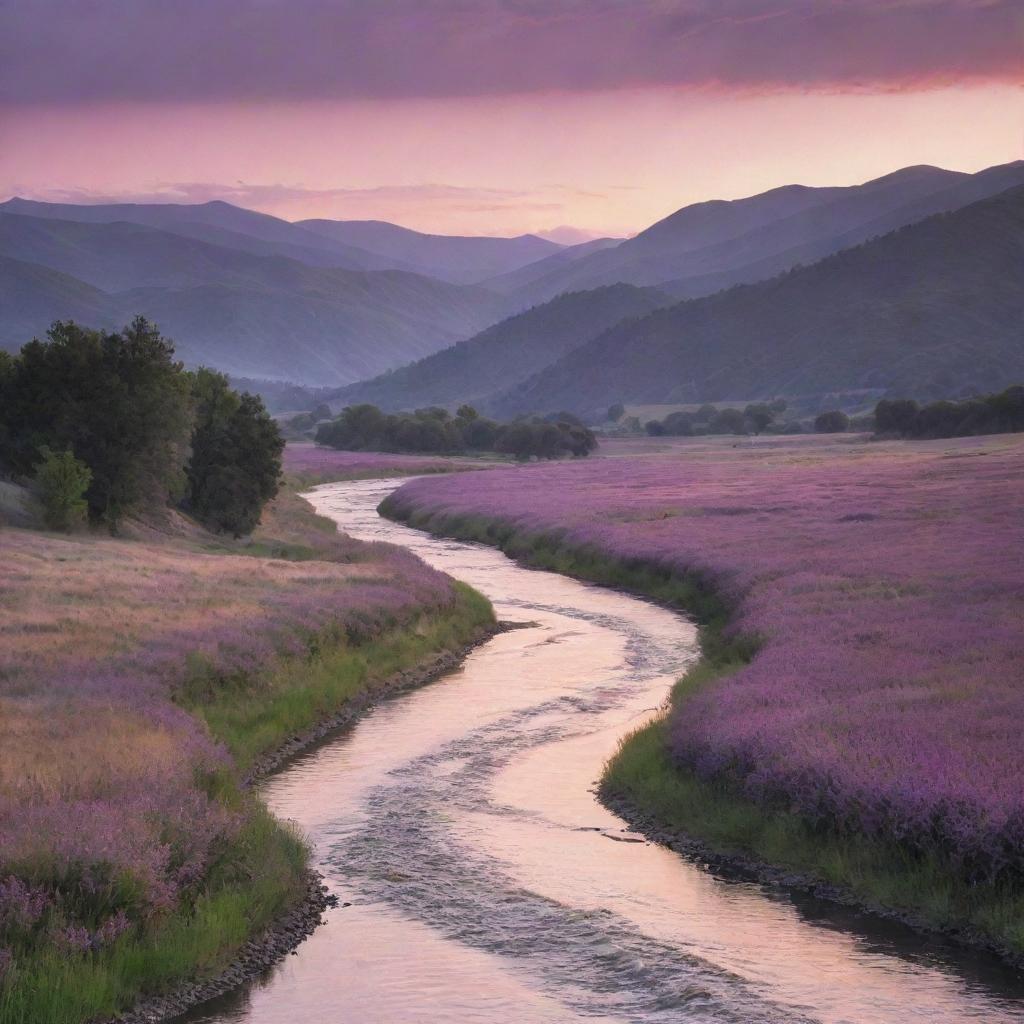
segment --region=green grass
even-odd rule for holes
[[[668,754],[665,717],[624,737],[615,756],[607,763],[601,782],[603,792],[624,799],[667,830],[693,837],[714,853],[751,859],[845,890],[863,905],[900,913],[924,927],[961,931],[968,937],[986,940],[1012,954],[1024,954],[1024,893],[1016,887],[965,884],[941,861],[911,854],[896,846],[857,835],[842,835],[813,829],[800,817],[745,800],[721,784],[705,781],[671,763]]]
[[[350,698],[367,690],[373,690],[397,672],[412,667],[438,651],[458,649],[478,636],[495,621],[488,601],[464,584],[457,584],[458,602],[446,612],[422,615],[414,624],[396,627],[375,640],[352,646],[339,639],[308,660],[289,659],[259,678],[226,688],[216,687],[200,701],[189,705],[206,721],[212,733],[226,743],[240,768],[246,768],[263,752],[275,749],[290,737],[302,733],[343,707]]]
[[[207,664],[196,658],[177,697],[232,753],[236,767],[203,781],[208,792],[242,815],[243,827],[211,868],[190,901],[148,925],[127,933],[103,951],[67,957],[49,947],[20,960],[0,981],[0,1023],[5,1024],[76,1024],[109,1018],[145,996],[166,991],[182,981],[212,977],[230,963],[245,942],[262,931],[304,895],[309,851],[303,838],[271,816],[265,807],[238,783],[254,760],[340,710],[350,698],[381,686],[390,676],[442,651],[459,649],[494,625],[491,604],[470,587],[456,583],[457,597],[452,607],[423,614],[361,644],[348,641],[343,630],[327,631],[319,638],[312,656],[280,659],[250,677],[225,679],[210,673]],[[290,492],[284,492],[270,528],[259,530],[247,553],[292,560],[348,558],[352,545],[336,546],[336,526]],[[233,549],[220,541],[207,545],[212,551]]]
[[[1024,956],[1024,889],[1019,885],[970,884],[961,878],[954,865],[861,835],[814,827],[796,815],[746,799],[723,782],[706,781],[669,760],[666,738],[667,715],[624,738],[616,755],[607,764],[600,783],[603,793],[626,799],[643,815],[669,830],[694,838],[715,853],[749,859],[844,890],[865,906],[897,913],[924,927],[956,931],[969,939],[991,945],[1015,957]],[[701,660],[672,687],[671,704],[676,709],[693,693],[742,668],[757,653],[759,637],[724,636],[731,609],[699,577],[677,575],[645,563],[616,561],[597,549],[570,545],[557,533],[526,533],[501,522],[480,517],[454,517],[419,513],[407,518],[411,525],[438,534],[494,545],[523,563],[643,595],[692,614],[700,626]],[[386,499],[380,511],[396,515]]]
[[[79,1024],[83,1021],[108,1018],[131,1004],[141,993],[158,992],[185,978],[210,978],[227,965],[246,940],[264,929],[302,895],[308,852],[304,841],[288,827],[274,820],[262,805],[253,802],[244,827],[211,870],[198,896],[140,934],[128,933],[104,951],[68,958],[51,951],[18,966],[0,987],[0,1020],[7,1024]]]

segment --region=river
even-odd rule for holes
[[[501,619],[530,625],[498,635],[472,653],[461,668],[431,685],[382,703],[354,727],[300,758],[264,784],[262,792],[273,813],[296,822],[313,839],[316,865],[344,905],[328,912],[325,925],[258,983],[187,1014],[189,1024],[349,1024],[427,1022],[545,1024],[556,1022],[706,1022],[712,1024],[806,1021],[859,1024],[1024,1021],[1024,989],[1018,975],[986,959],[858,913],[749,882],[718,877],[675,852],[643,842],[597,802],[592,792],[603,765],[622,735],[648,718],[695,655],[695,630],[683,617],[650,603],[553,574],[522,569],[491,548],[430,537],[376,516],[375,508],[396,482],[364,481],[320,486],[310,496],[317,509],[354,537],[398,543],[489,596]]]

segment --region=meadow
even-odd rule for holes
[[[441,457],[356,451],[343,451],[300,442],[287,444],[283,458],[284,473],[304,486],[308,486],[343,479],[376,478],[446,472],[469,468],[468,461]]]
[[[218,539],[171,513],[163,523],[134,523],[135,540],[84,534],[68,536],[23,529],[0,530],[0,1018],[5,1021],[74,1022],[112,1014],[142,993],[218,967],[249,937],[305,892],[304,840],[272,820],[241,782],[251,761],[332,713],[349,697],[441,649],[457,647],[489,627],[491,610],[480,598],[399,548],[347,539],[289,489],[267,508],[260,530],[245,543]]]
[[[649,458],[637,444],[611,458],[409,482],[387,500],[385,513],[428,529],[495,543],[523,559],[611,584],[627,586],[686,607],[703,622],[704,663],[678,687],[667,717],[626,748],[635,758],[660,759],[676,777],[659,783],[662,797],[676,782],[710,787],[701,799],[731,800],[737,828],[714,835],[719,846],[746,846],[753,818],[791,822],[794,843],[822,843],[821,871],[855,890],[864,882],[864,859],[853,856],[837,866],[836,850],[874,842],[885,863],[915,884],[866,886],[866,898],[914,910],[935,924],[965,923],[1017,951],[1024,949],[1020,895],[1024,878],[1024,796],[1018,778],[1024,743],[1018,724],[1024,716],[1024,484],[1024,441],[1005,435],[937,442],[872,444],[862,437],[682,441],[652,445]],[[777,861],[790,856],[778,836],[766,848]],[[630,766],[611,767],[621,781]]]

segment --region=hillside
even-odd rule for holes
[[[156,203],[152,204],[65,204],[41,202],[16,197],[0,204],[0,212],[37,218],[93,224],[127,223],[140,225],[258,255],[282,255],[315,266],[327,266],[353,270],[412,269],[387,258],[334,241],[278,218],[220,201],[197,204]]]
[[[360,248],[419,272],[451,283],[470,284],[512,271],[561,251],[563,247],[556,243],[530,234],[513,237],[449,236],[426,234],[381,221],[342,221],[314,219],[299,222],[296,226],[334,242]]]
[[[941,396],[964,390],[995,391],[1024,377],[1024,186],[953,212],[940,215],[759,284],[747,285],[656,311],[640,321],[616,326],[499,398],[495,409],[502,414],[562,409],[593,413],[616,401],[640,403],[745,400],[780,395],[819,395],[839,389],[880,389],[902,395]]]
[[[1024,161],[969,175],[926,166],[907,168],[861,185],[841,188],[813,188],[791,185],[738,201],[712,201],[687,206],[617,246],[591,253],[528,282],[511,291],[518,304],[534,303],[566,289],[589,288],[616,281],[661,287],[682,298],[705,295],[733,285],[765,279],[802,263],[809,263],[938,212],[957,209],[1024,182]]]
[[[644,315],[669,301],[665,294],[628,285],[614,285],[592,291],[566,294],[528,311],[495,324],[475,336],[414,363],[376,378],[347,387],[332,397],[347,405],[367,401],[387,410],[410,409],[431,405],[454,406],[466,401],[487,409],[489,396],[540,371],[565,354],[619,321]]]
[[[101,326],[113,326],[116,319],[116,305],[106,293],[68,275],[39,265],[5,256],[0,257],[0,349],[16,347],[39,332],[39,324],[47,324],[55,319],[72,319]]]
[[[0,305],[0,345],[12,350],[45,329],[54,318],[70,316],[107,327],[143,312],[177,341],[179,354],[190,363],[206,363],[240,376],[277,378],[318,385],[341,385],[423,357],[494,322],[507,310],[503,300],[484,290],[452,285],[403,271],[364,272],[313,266],[282,256],[254,255],[137,224],[75,222],[0,213],[0,291],[17,295],[16,302]]]

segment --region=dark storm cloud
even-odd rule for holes
[[[902,89],[971,80],[1024,82],[1024,2],[1020,0],[334,0],[0,0],[0,101],[11,104],[122,100],[211,101],[469,96],[554,90],[586,91],[642,86],[668,86],[766,90]]]

